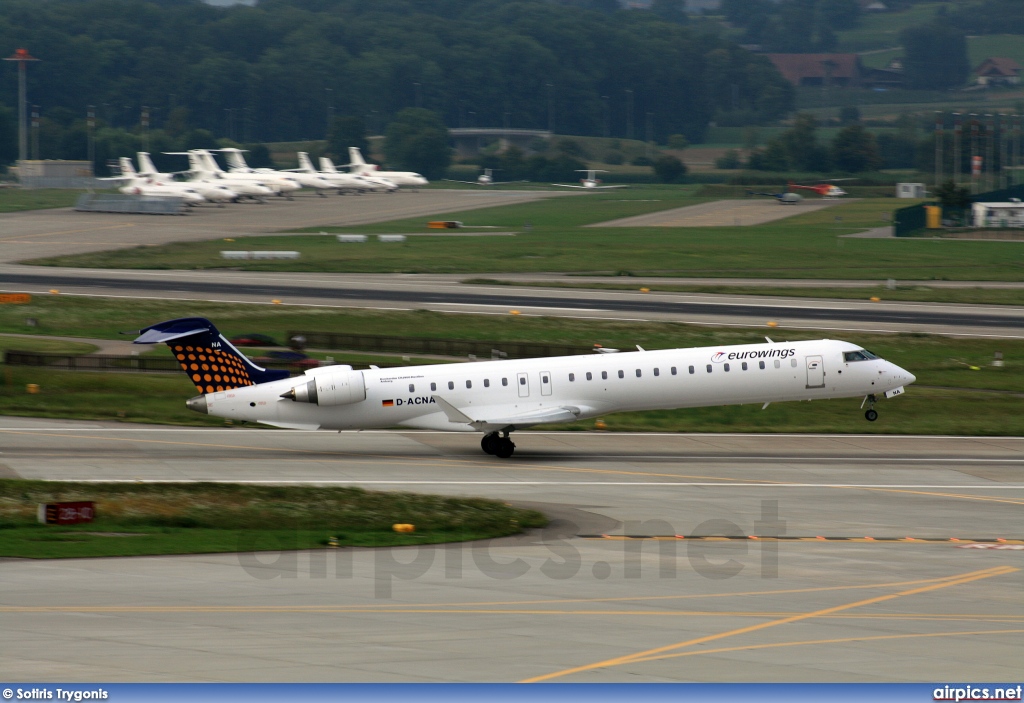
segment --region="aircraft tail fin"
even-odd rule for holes
[[[157,173],[157,170],[154,165],[148,152],[137,152],[137,157],[139,164],[140,173],[148,175]]]
[[[133,343],[140,344],[166,343],[182,368],[189,376],[201,394],[217,392],[279,380],[290,376],[287,370],[269,370],[257,366],[229,342],[210,321],[204,318],[179,318],[155,324],[141,330]]]
[[[349,147],[350,161],[350,166],[357,167],[367,166],[367,164],[362,156],[361,151],[358,147]]]
[[[121,176],[128,177],[134,177],[138,175],[135,170],[130,157],[120,157],[119,162]]]
[[[241,150],[232,148],[228,148],[220,150],[225,156],[227,163],[230,169],[249,169],[248,165],[245,161],[243,156]]]
[[[335,165],[331,159],[327,157],[321,156],[320,159],[320,163],[321,171],[328,173],[339,173]]]
[[[316,171],[307,152],[301,151],[297,152],[299,165],[300,169],[308,173],[315,173]]]

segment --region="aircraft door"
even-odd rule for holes
[[[519,397],[529,397],[530,393],[528,375],[527,373],[517,373],[518,393]]]
[[[807,377],[806,388],[820,388],[825,386],[823,361],[821,356],[806,356],[806,369]]]
[[[540,384],[541,394],[544,396],[548,396],[552,395],[552,385],[550,372],[542,371],[540,374]]]

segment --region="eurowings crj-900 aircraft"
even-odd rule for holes
[[[392,427],[483,432],[482,451],[503,458],[511,457],[515,447],[508,434],[535,425],[589,419],[613,412],[758,403],[861,397],[870,405],[865,416],[870,422],[878,418],[874,405],[879,395],[889,398],[904,394],[904,386],[917,380],[913,374],[853,344],[836,340],[822,340],[726,346],[606,354],[445,364],[357,371],[346,365],[320,367],[290,379],[287,371],[261,369],[239,352],[206,318],[181,318],[146,327],[134,341],[139,344],[166,343],[201,394],[186,401],[189,409],[214,416],[293,429],[353,430]]]

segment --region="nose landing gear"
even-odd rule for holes
[[[500,458],[510,458],[514,452],[515,446],[509,437],[509,433],[505,431],[504,436],[500,436],[498,432],[493,432],[485,434],[481,441],[481,448],[487,454],[496,456]]]
[[[878,417],[878,413],[874,408],[876,401],[876,397],[874,394],[870,394],[865,397],[865,401],[868,405],[868,409],[865,413],[865,417],[868,421],[872,422],[876,421]]]

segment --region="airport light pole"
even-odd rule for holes
[[[95,159],[95,142],[94,138],[95,120],[95,106],[89,105],[87,108],[87,153],[91,171],[95,174],[95,169],[94,165]]]
[[[31,122],[31,142],[32,160],[39,160],[39,142],[40,120],[39,105],[32,105]]]
[[[13,61],[18,62],[19,80],[19,101],[18,105],[19,119],[19,161],[27,160],[28,145],[27,124],[26,69],[27,62],[40,60],[31,56],[26,48],[18,48],[12,56],[4,59],[6,61]]]
[[[626,132],[626,137],[629,141],[633,139],[633,89],[624,89],[627,96]]]

